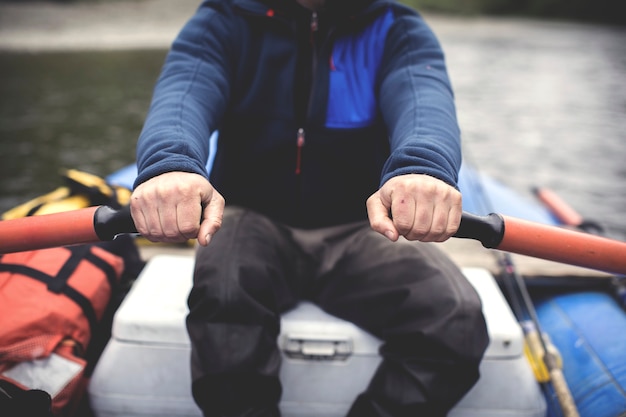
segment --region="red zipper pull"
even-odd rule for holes
[[[304,131],[301,127],[298,131],[297,136],[297,156],[295,174],[298,175],[301,173],[301,157],[302,149],[305,143],[305,135]]]

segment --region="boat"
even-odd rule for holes
[[[536,279],[530,280],[520,265],[528,262],[528,256],[516,259],[509,253],[485,248],[465,239],[450,239],[465,243],[444,248],[455,259],[460,259],[464,271],[483,299],[492,339],[481,382],[450,413],[451,417],[499,417],[505,415],[527,417],[624,417],[626,413],[626,366],[622,358],[626,348],[626,313],[617,294],[623,282],[620,272],[603,272],[546,261],[546,268],[531,266]],[[188,391],[189,377],[186,363],[189,348],[183,324],[193,262],[193,245],[155,245],[139,242],[138,246],[146,265],[116,311],[109,340],[95,363],[86,397],[87,409],[97,417],[116,417],[142,415],[199,416]],[[350,398],[361,390],[378,363],[377,348],[381,342],[348,323],[328,315],[312,305],[304,303],[283,317],[282,345],[285,360],[290,361],[284,376],[287,400],[281,404],[287,416],[340,416],[349,404]],[[571,229],[548,205],[528,199],[491,177],[464,163],[461,169],[459,187],[463,195],[463,211],[483,218],[493,213],[556,229]],[[134,163],[104,178],[103,194],[127,199],[136,174]],[[308,390],[301,389],[303,375],[318,381],[333,373],[340,389],[330,389],[326,383],[315,400],[302,398]],[[153,291],[164,286],[168,297],[161,298]],[[183,279],[174,281],[168,277],[182,274]],[[171,294],[176,294],[176,302],[168,304]],[[622,245],[617,250],[626,259]],[[551,363],[542,359],[546,353]]]

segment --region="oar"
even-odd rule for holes
[[[585,233],[493,213],[486,216],[479,216],[467,213],[463,213],[461,225],[454,237],[475,239],[480,241],[484,247],[579,266],[617,274],[626,274],[626,242],[619,241]]]
[[[531,190],[537,198],[563,225],[574,227],[585,232],[601,235],[604,233],[604,229],[601,225],[594,221],[588,220],[584,218],[576,211],[555,192],[547,187],[536,187]]]
[[[590,268],[612,273],[626,274],[626,242],[619,241],[497,214],[479,216],[468,213],[463,213],[461,224],[455,236],[461,238],[470,238],[480,241],[484,247]],[[128,207],[116,210],[106,206],[96,206],[67,212],[0,221],[0,253],[6,253],[68,245],[111,240],[121,233],[137,233]]]
[[[96,206],[86,208],[51,214],[0,221],[0,254],[48,248],[53,247],[113,240],[117,235],[127,233],[136,233],[136,229],[130,214],[130,208],[127,206],[117,210],[107,206]]]

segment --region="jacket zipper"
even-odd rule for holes
[[[313,11],[311,16],[310,27],[310,39],[312,54],[312,67],[311,80],[314,80],[317,64],[317,60],[316,41],[315,37],[319,27],[318,17],[317,12]],[[304,128],[298,128],[296,147],[297,145],[296,164],[295,174],[300,176],[302,169],[302,153],[305,142],[305,133]],[[312,91],[310,91],[309,96],[309,108],[312,94]],[[312,84],[310,89],[312,90]]]
[[[310,29],[310,40],[312,56],[311,65],[312,65],[311,72],[311,84],[310,86],[307,114],[310,110],[312,100],[313,92],[313,88],[317,71],[318,63],[318,57],[317,34],[319,29],[319,25],[318,14],[314,11],[311,16]]]
[[[310,28],[311,32],[312,44],[314,43],[314,36],[318,29],[318,24],[319,24],[318,20],[318,16],[316,11],[313,11],[311,17]]]

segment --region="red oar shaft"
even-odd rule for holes
[[[112,240],[119,234],[128,233],[137,233],[128,205],[118,210],[107,206],[96,206],[65,212],[0,221],[0,254],[48,248],[52,247]]]
[[[506,216],[502,216],[504,223],[504,233],[501,241],[495,248],[505,251],[603,271],[613,273],[626,274],[626,242],[619,241],[557,227],[549,226]]]
[[[87,208],[65,212],[0,221],[0,254],[75,244],[94,242],[100,240],[94,228],[94,216],[98,207],[89,207]]]

